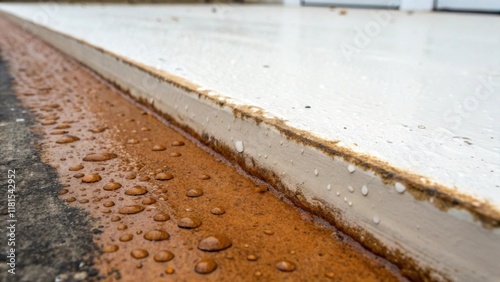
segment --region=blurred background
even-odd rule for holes
[[[487,13],[496,13],[500,14],[500,0],[108,0],[104,1],[96,0],[62,0],[52,1],[6,0],[0,0],[0,2],[13,2],[36,3],[47,2],[70,3],[128,3],[132,4],[149,3],[236,3],[259,4],[273,4],[293,6],[322,6],[335,7],[358,8],[373,8],[403,10],[426,11],[443,11],[464,12]]]

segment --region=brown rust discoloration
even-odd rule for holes
[[[312,135],[308,132],[299,130],[288,126],[285,121],[275,118],[267,118],[263,115],[264,110],[253,111],[258,107],[243,107],[220,101],[217,96],[210,96],[197,90],[198,86],[179,77],[168,74],[119,56],[81,40],[66,35],[62,35],[111,56],[124,63],[148,73],[159,81],[168,83],[187,92],[195,95],[198,99],[211,104],[232,109],[233,115],[259,125],[264,122],[269,126],[274,128],[289,140],[314,148],[333,158],[340,158],[366,170],[372,171],[381,178],[385,184],[393,184],[397,181],[405,185],[408,191],[417,199],[423,201],[434,199],[433,204],[441,210],[446,211],[451,208],[467,210],[486,227],[500,227],[500,211],[490,204],[483,202],[479,207],[472,204],[476,200],[467,195],[459,193],[450,188],[437,184],[431,184],[425,185],[419,182],[422,176],[393,167],[387,163],[365,154],[360,154],[338,145],[338,141],[325,140]],[[154,105],[143,99],[139,99],[140,103],[152,109],[168,121],[184,130],[230,160],[238,164],[249,173],[266,181],[283,193],[294,203],[321,216],[375,252],[388,258],[397,264],[409,277],[424,280],[430,280],[430,270],[421,269],[416,262],[398,250],[389,250],[373,236],[362,230],[358,230],[342,220],[343,216],[341,212],[333,207],[323,207],[314,206],[299,194],[291,193],[281,181],[279,177],[271,171],[256,166],[252,159],[252,167],[247,166],[244,158],[237,154],[232,149],[205,133],[198,133],[188,126],[166,114],[159,111]],[[128,90],[114,84],[119,89],[136,99]]]

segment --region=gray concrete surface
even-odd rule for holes
[[[94,220],[90,219],[83,211],[66,205],[58,197],[58,191],[63,187],[57,180],[56,170],[42,162],[39,155],[40,151],[35,146],[41,138],[32,132],[32,119],[29,112],[21,106],[12,89],[12,81],[8,74],[6,62],[2,61],[0,52],[0,182],[1,192],[0,201],[2,237],[0,242],[2,254],[0,261],[0,281],[74,281],[82,278],[86,281],[98,280],[98,272],[92,268],[93,254],[98,247],[93,244],[92,235],[100,232]],[[15,218],[11,218],[8,208],[8,170],[15,170],[16,199]],[[15,248],[16,267],[14,275],[8,272],[9,267],[7,255],[10,248]],[[11,223],[15,223],[15,246],[8,246],[10,232],[6,229]],[[8,219],[16,219],[17,222],[7,222]]]

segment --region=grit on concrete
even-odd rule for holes
[[[42,162],[40,158],[40,151],[36,146],[41,137],[32,132],[33,118],[29,112],[21,106],[12,89],[12,80],[8,73],[6,63],[0,59],[0,143],[0,158],[2,195],[0,199],[2,214],[2,253],[0,268],[0,281],[54,281],[55,276],[68,277],[67,281],[72,280],[75,273],[79,277],[97,273],[92,267],[92,253],[96,248],[92,240],[92,221],[83,210],[66,205],[58,196],[58,192],[62,187],[58,180],[55,169]],[[17,219],[15,233],[15,246],[7,246],[8,240],[6,229],[9,216],[7,205],[8,170],[15,170],[16,200],[15,219]],[[14,275],[7,272],[9,267],[6,260],[6,251],[11,248],[15,248],[16,262]]]

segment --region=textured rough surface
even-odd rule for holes
[[[0,166],[1,176],[0,185],[2,189],[0,200],[1,210],[2,229],[7,228],[7,219],[15,219],[15,245],[7,246],[7,236],[2,236],[2,253],[0,267],[0,281],[53,281],[57,275],[65,276],[73,282],[72,275],[81,272],[97,274],[92,268],[93,262],[93,255],[98,247],[93,243],[91,231],[93,227],[92,221],[88,214],[80,209],[68,206],[58,197],[58,193],[62,187],[58,180],[57,170],[42,162],[37,144],[42,141],[41,136],[31,131],[37,121],[20,103],[11,88],[13,82],[8,73],[6,63],[2,59],[2,48],[0,47],[0,145]],[[10,218],[7,207],[7,180],[8,170],[15,170],[16,192],[16,201],[15,218]],[[6,250],[15,247],[16,262],[15,275],[9,274],[6,259]],[[4,229],[1,234],[6,234]]]
[[[100,272],[97,277],[110,281],[163,281],[169,274],[175,281],[237,281],[250,277],[267,281],[327,280],[333,272],[337,281],[390,281],[405,280],[394,266],[362,250],[346,236],[309,215],[280,200],[272,189],[255,189],[264,185],[250,178],[196,141],[166,125],[151,114],[134,105],[71,61],[36,39],[23,42],[20,30],[0,20],[0,46],[15,80],[15,90],[26,108],[36,115],[35,126],[43,137],[40,143],[43,161],[58,169],[53,177],[66,186],[57,193],[68,205],[88,212],[96,218],[99,227],[87,231],[101,251],[93,261]],[[231,245],[223,250],[209,253],[196,249],[202,239],[222,231],[231,241]],[[179,228],[176,221],[191,215],[202,221],[202,225],[194,229]],[[53,134],[56,126],[81,139],[71,143],[54,143],[60,136]],[[84,157],[97,152],[117,155],[114,159],[85,162]],[[98,172],[102,179],[96,182],[84,183],[74,176],[79,173],[92,174]],[[291,261],[297,268],[292,272],[283,272],[275,268],[276,261]],[[135,186],[142,186],[149,190],[146,195],[127,195],[126,191]],[[155,229],[165,230],[170,236],[161,236],[161,241],[147,240]],[[170,172],[174,177],[168,181],[160,181],[151,177],[162,172]],[[170,251],[175,257],[166,262],[155,260],[164,251]],[[188,197],[185,192],[195,187],[204,191],[199,197]],[[79,271],[72,278],[93,280],[87,272]],[[153,144],[164,144],[166,151],[152,151]],[[214,207],[222,208],[226,213],[217,215],[210,213]],[[109,188],[108,183],[119,183],[123,186],[115,190]],[[41,125],[48,120],[56,124]],[[181,154],[171,158],[173,151]],[[106,127],[105,131],[91,129]],[[140,141],[130,143],[131,138]],[[67,227],[72,231],[79,227]],[[200,265],[204,260],[211,263]]]

